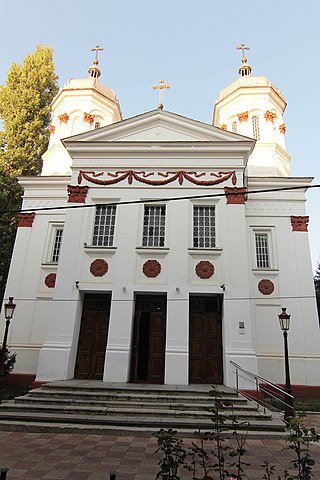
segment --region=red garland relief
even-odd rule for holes
[[[274,291],[274,285],[272,281],[268,279],[262,279],[258,284],[258,290],[264,295],[269,295],[273,293]]]
[[[21,227],[32,227],[35,216],[35,213],[33,212],[31,213],[20,213],[18,214],[19,220],[18,226]]]
[[[149,278],[154,278],[158,276],[160,274],[161,270],[161,264],[156,260],[147,260],[143,265],[142,269],[145,276]]]
[[[90,267],[90,271],[93,276],[97,277],[101,277],[105,275],[108,271],[108,263],[103,259],[96,259],[91,263]]]
[[[243,204],[245,203],[245,199],[246,189],[245,187],[224,187],[224,189],[227,199],[227,204]]]
[[[202,279],[208,279],[212,277],[214,273],[214,267],[212,263],[208,261],[201,261],[196,265],[195,269],[197,276]]]
[[[55,287],[56,279],[56,273],[51,273],[46,276],[44,281],[45,285],[49,288],[53,288]]]
[[[85,203],[86,196],[89,188],[88,186],[74,186],[68,185],[67,189],[68,191],[68,202],[81,203]]]
[[[95,173],[94,171],[85,172],[80,170],[78,176],[78,183],[81,184],[83,178],[89,182],[100,185],[111,185],[119,183],[127,179],[129,185],[131,185],[134,180],[147,185],[160,186],[166,185],[177,180],[181,186],[185,180],[191,183],[200,186],[212,186],[226,181],[231,178],[233,186],[237,184],[237,179],[235,171],[227,172],[217,172],[219,173],[210,172],[209,175],[216,178],[213,180],[197,180],[201,177],[205,176],[206,172],[197,173],[193,171],[151,172],[127,170],[111,172],[106,172],[107,177],[113,177],[110,179],[102,179],[96,178],[102,176],[106,173],[104,172]],[[165,179],[151,179],[151,177],[156,175]]]
[[[308,230],[309,216],[291,216],[291,219],[292,231],[296,231],[307,232]]]

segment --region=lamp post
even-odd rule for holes
[[[279,319],[280,327],[283,333],[284,341],[285,370],[285,387],[284,389],[287,395],[285,395],[285,399],[284,418],[286,422],[290,418],[295,416],[292,393],[292,389],[290,379],[289,359],[288,348],[288,333],[290,325],[290,321],[291,315],[287,314],[285,307],[282,307],[282,312],[278,315]]]
[[[0,404],[1,402],[2,390],[5,374],[4,370],[5,364],[5,358],[7,347],[7,340],[10,323],[13,317],[14,311],[16,307],[16,305],[13,301],[13,297],[9,297],[9,301],[4,305],[5,311],[5,316],[6,322],[4,334],[1,351],[0,354]]]

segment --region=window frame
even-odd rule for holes
[[[116,223],[117,219],[117,205],[106,203],[97,203],[95,206],[93,214],[92,223],[92,228],[90,242],[90,246],[94,247],[95,248],[114,248],[115,246]],[[113,227],[113,235],[111,235],[109,231],[108,236],[109,237],[113,237],[112,238],[112,244],[110,244],[110,238],[109,238],[108,243],[107,245],[103,244],[104,245],[99,245],[98,242],[94,244],[95,231],[97,215],[97,209],[102,207],[106,209],[109,207],[109,208],[114,209],[114,225],[110,225]],[[103,227],[106,228],[106,222]],[[103,236],[103,240],[105,238],[104,234]],[[99,234],[97,234],[97,237],[99,237]],[[100,226],[102,225],[98,225],[98,227]]]
[[[253,270],[258,271],[266,271],[277,270],[277,261],[275,241],[275,226],[251,226],[252,250],[252,260]],[[259,267],[258,263],[256,234],[262,234],[266,235],[267,240],[267,244],[269,265],[267,266],[263,266]]]
[[[62,244],[63,240],[64,228],[64,222],[49,222],[47,237],[44,256],[42,264],[58,265],[61,255]],[[62,231],[59,248],[57,261],[53,261],[54,251],[56,244],[57,234],[61,229]]]
[[[193,249],[213,249],[217,248],[217,227],[216,229],[217,221],[217,211],[216,204],[212,204],[197,202],[192,202],[192,209],[191,216],[192,218],[191,223],[192,227],[191,236],[191,244]],[[195,235],[194,231],[196,227],[195,226],[195,208],[206,208],[213,209],[214,211],[214,227],[213,225],[214,231],[214,245],[208,245],[210,246],[202,245],[194,246],[195,240]],[[203,236],[204,244],[206,239],[205,235]],[[209,239],[211,240],[212,239],[211,235],[209,235]],[[212,228],[212,225],[209,225],[208,228]],[[205,228],[205,225],[202,226]],[[199,234],[198,237],[200,238]]]
[[[167,225],[168,211],[166,203],[159,203],[153,204],[155,203],[149,204],[148,202],[143,204],[142,218],[141,231],[141,247],[145,249],[150,247],[151,249],[156,248],[165,249],[167,240]],[[155,245],[154,238],[155,240],[155,235],[152,237],[148,234],[146,236],[144,232],[145,228],[156,228],[156,225],[145,225],[146,212],[146,208],[165,208],[164,221],[164,234],[162,235],[160,231],[158,236],[159,240],[159,245]],[[153,238],[153,242],[150,246],[148,239]],[[160,241],[163,235],[164,241],[163,239],[163,245],[160,245]],[[145,236],[147,245],[144,245],[144,240]],[[159,225],[159,229],[161,229],[161,222]]]

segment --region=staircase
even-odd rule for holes
[[[19,397],[0,405],[0,430],[40,432],[88,433],[99,434],[109,433],[124,434],[150,434],[162,428],[173,428],[187,435],[199,429],[206,431],[214,428],[212,409],[219,402],[218,414],[223,418],[221,430],[234,430],[236,421],[236,430],[282,433],[286,427],[280,417],[237,394],[233,389],[223,386],[216,386],[213,394],[211,385],[168,386],[164,385],[107,383],[98,381],[67,380],[54,382],[30,391],[27,395]]]

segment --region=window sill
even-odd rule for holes
[[[169,253],[170,249],[166,247],[136,247],[136,253],[140,254],[144,253],[153,254],[165,254],[165,255]]]
[[[85,243],[84,244],[84,249],[85,251],[96,252],[107,251],[111,253],[115,253],[117,251],[117,247],[112,246],[101,246],[89,245]]]
[[[197,248],[193,247],[189,248],[188,249],[188,253],[192,255],[202,255],[206,253],[209,253],[215,255],[221,255],[223,251],[223,249],[219,247],[206,248],[202,247]]]
[[[254,268],[252,269],[253,273],[266,274],[277,274],[279,273],[279,269],[273,268]]]

